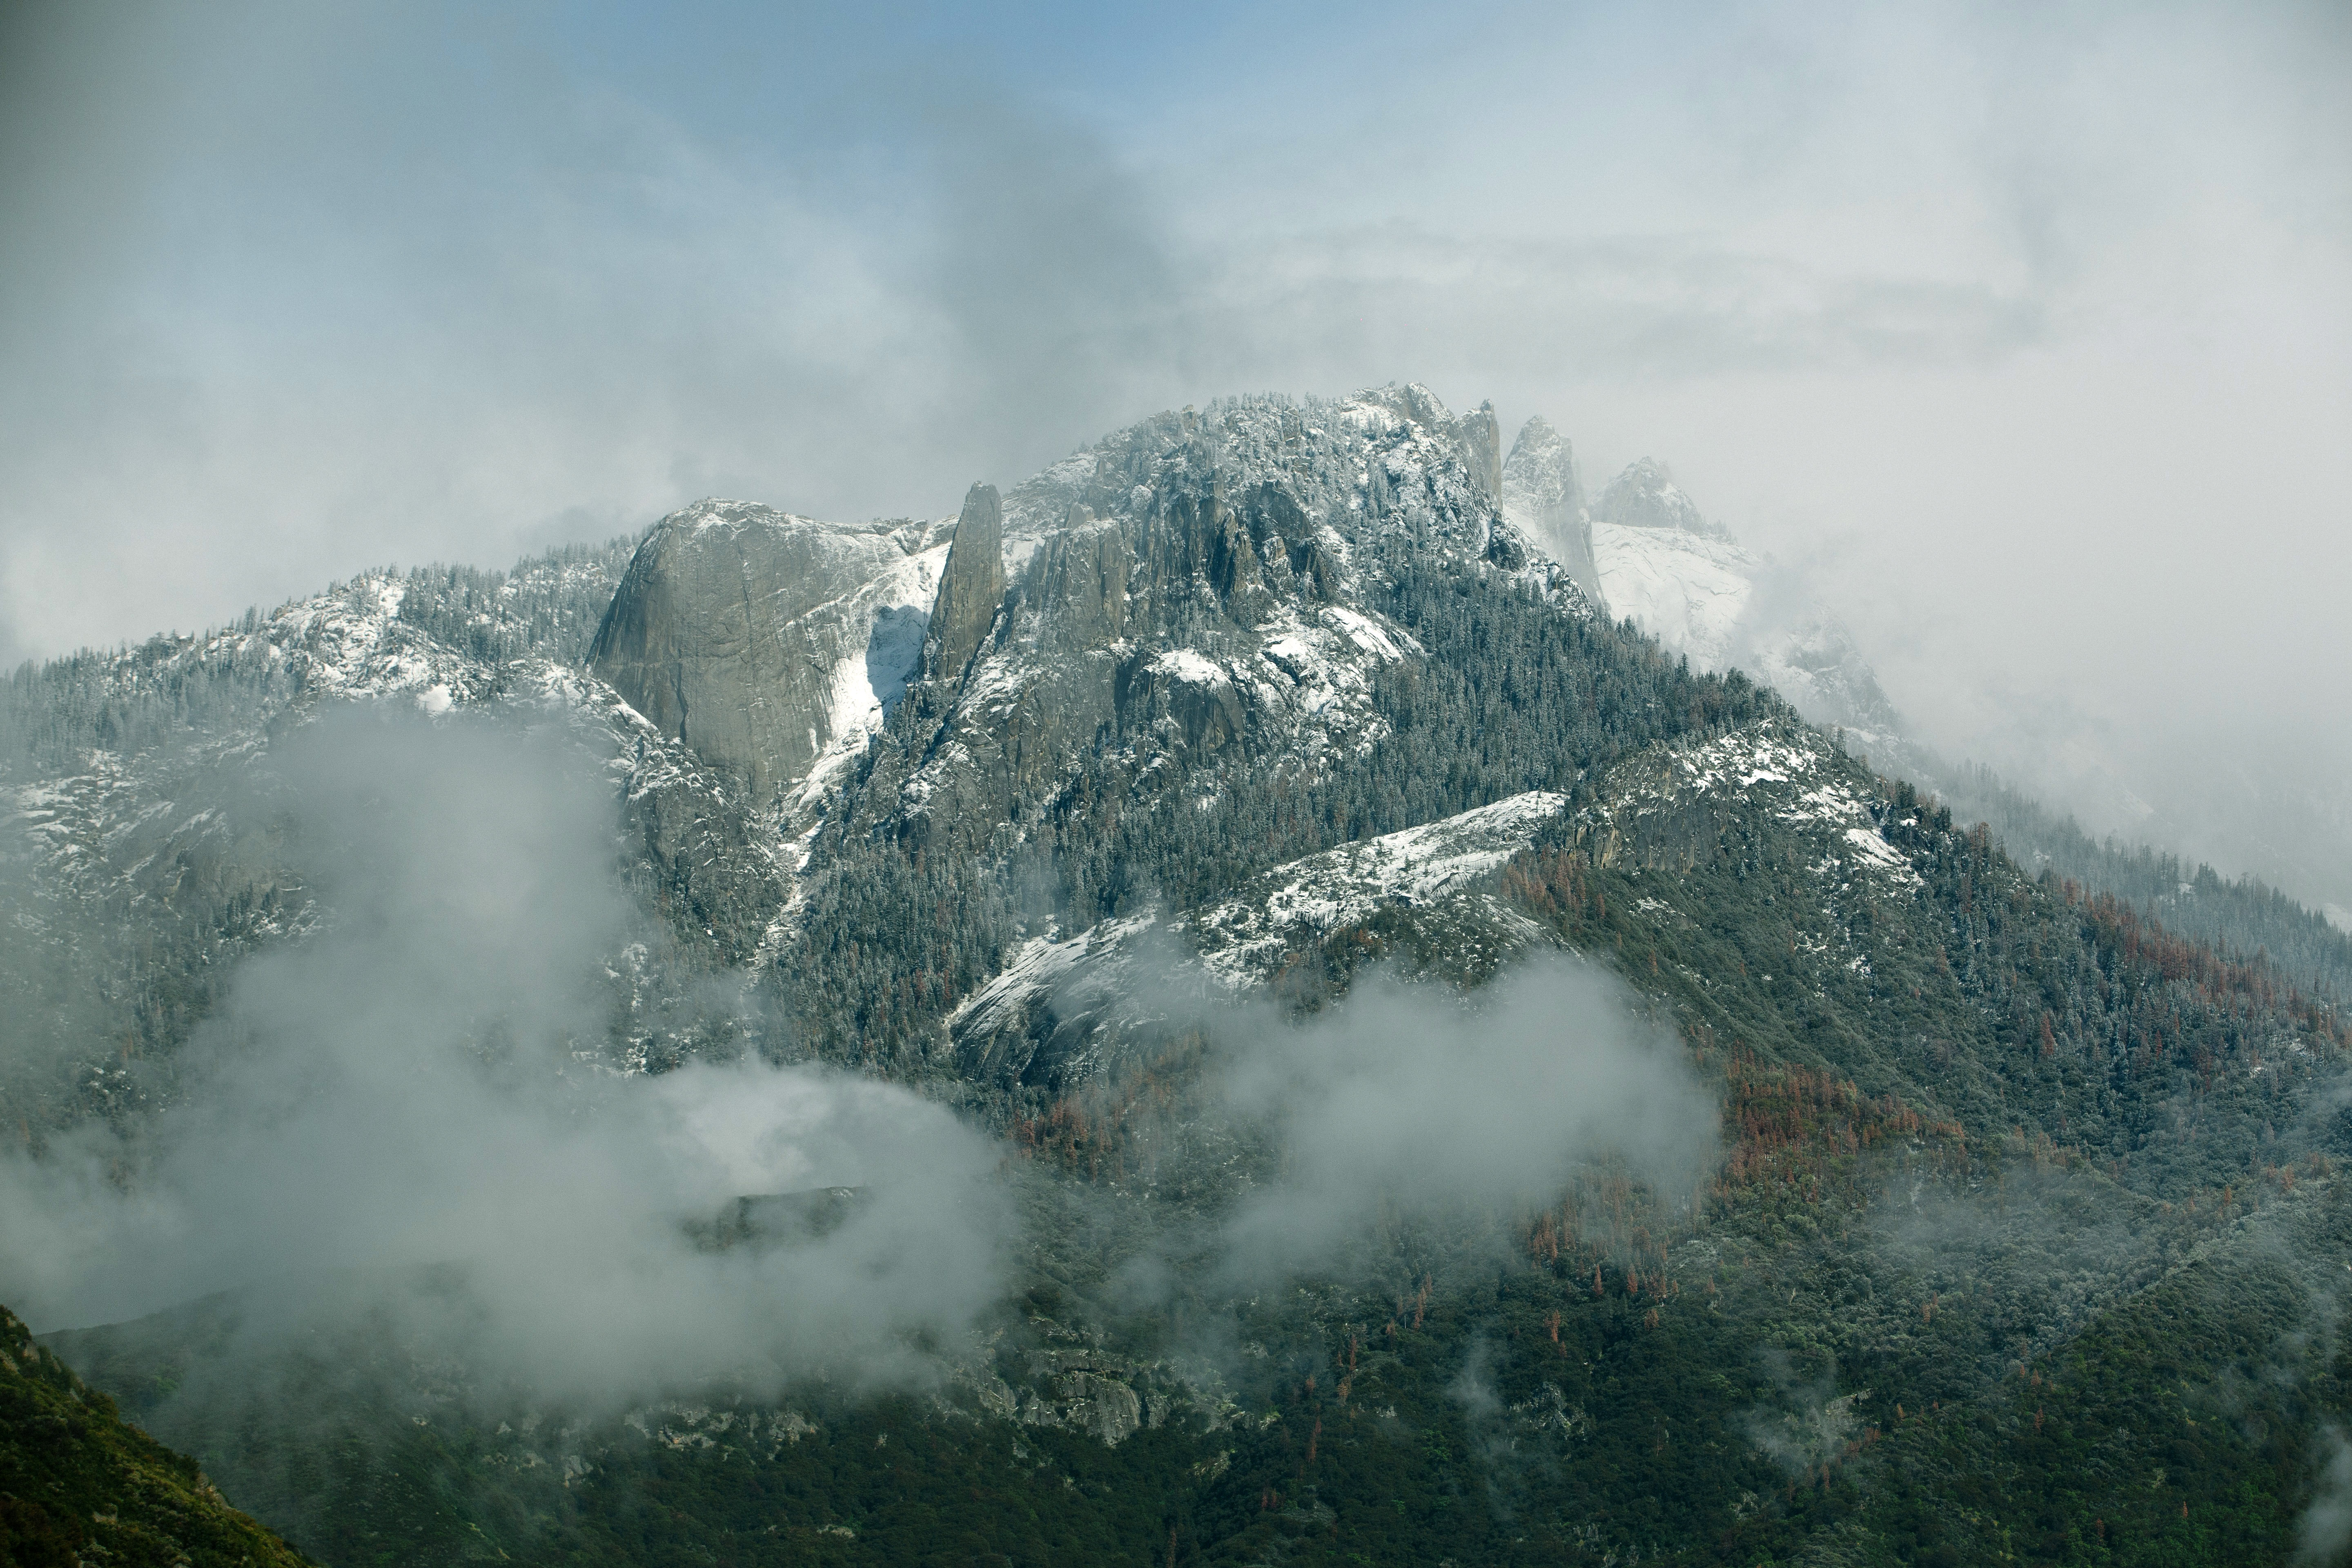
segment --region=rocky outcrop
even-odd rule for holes
[[[915,648],[901,629],[906,614],[929,602],[940,563],[931,529],[919,524],[835,525],[747,503],[707,500],[661,520],[637,551],[603,620],[591,652],[592,668],[666,737],[684,742],[702,762],[739,779],[757,805],[803,776],[829,742],[892,701],[910,673]]]
[[[1664,464],[1645,457],[1626,468],[1604,490],[1593,513],[1594,521],[1622,527],[1668,530],[1705,535],[1724,536],[1724,530],[1708,523],[1687,494],[1675,484]]]
[[[975,482],[963,502],[929,623],[927,642],[929,672],[934,679],[957,679],[969,666],[996,618],[1005,590],[1000,496],[995,487]]]
[[[1499,505],[1505,518],[1527,532],[1544,552],[1564,567],[1591,599],[1600,601],[1600,584],[1580,479],[1571,444],[1539,416],[1529,418],[1519,433],[1501,470]]]
[[[1474,481],[1491,497],[1500,498],[1503,479],[1503,462],[1499,422],[1490,401],[1459,421],[1466,464]]]
[[[1042,546],[1034,568],[1034,599],[1043,632],[1056,646],[1069,651],[1108,647],[1124,635],[1128,615],[1131,555],[1117,523],[1097,521],[1085,502],[1072,504],[1065,528]]]
[[[749,963],[768,921],[788,895],[790,883],[768,835],[761,833],[751,814],[731,806],[728,780],[689,764],[669,768],[659,787],[632,789],[625,795],[624,816],[643,853],[627,876],[634,889],[662,915],[688,946],[730,964]]]

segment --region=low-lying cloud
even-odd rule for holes
[[[2315,1497],[2298,1526],[2297,1563],[2321,1565],[2343,1563],[2352,1552],[2352,1443],[2347,1443],[2341,1429],[2331,1425],[2323,1429],[2321,1447],[2325,1462]]]
[[[1717,1103],[1692,1073],[1672,1032],[1643,1018],[1623,983],[1580,959],[1534,961],[1474,996],[1381,974],[1360,984],[1344,1005],[1299,1027],[1265,1022],[1244,1034],[1220,1079],[1225,1113],[1261,1128],[1277,1155],[1274,1173],[1241,1199],[1219,1236],[1223,1271],[1237,1284],[1333,1268],[1390,1219],[1433,1221],[1457,1230],[1544,1205],[1601,1163],[1665,1194],[1687,1192],[1716,1152]]]
[[[96,1125],[0,1167],[0,1293],[40,1329],[122,1319],[215,1290],[257,1286],[269,1297],[328,1270],[381,1279],[378,1306],[418,1301],[404,1281],[423,1266],[453,1265],[460,1290],[415,1330],[445,1349],[561,1394],[640,1393],[721,1374],[754,1382],[821,1370],[856,1381],[903,1368],[907,1335],[955,1333],[996,1297],[1009,1222],[994,1183],[998,1148],[942,1108],[895,1087],[808,1068],[699,1063],[659,1077],[619,1077],[602,1065],[602,1046],[625,997],[602,966],[634,919],[615,878],[612,793],[559,741],[488,722],[427,724],[356,710],[331,714],[289,738],[275,759],[294,837],[331,913],[321,933],[249,961],[183,1057],[176,1104],[131,1132]],[[787,1245],[717,1247],[693,1234],[744,1194],[864,1188],[832,1226]]]

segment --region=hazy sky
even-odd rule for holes
[[[2117,7],[1194,5],[1122,16],[1097,7],[553,7],[16,5],[0,28],[0,658],[209,623],[369,564],[447,557],[496,565],[535,545],[618,532],[713,491],[835,516],[949,512],[973,477],[1003,482],[1155,408],[1244,390],[1325,391],[1418,378],[1453,403],[1546,415],[1579,445],[1592,479],[1653,453],[1744,540],[1823,573],[1901,703],[1937,742],[1998,758],[2052,729],[2088,729],[2150,782],[2253,740],[2349,801],[2352,545],[2352,14],[2339,4]]]

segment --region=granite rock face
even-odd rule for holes
[[[1004,595],[1001,501],[995,487],[975,482],[963,502],[928,631],[929,669],[932,675],[954,679],[967,668],[993,625]]]
[[[1058,646],[1074,650],[1109,646],[1123,636],[1126,624],[1130,559],[1126,542],[1117,524],[1097,520],[1085,502],[1073,503],[1064,530],[1045,542],[1036,555],[1037,602],[1045,634]]]
[[[1500,498],[1504,470],[1499,422],[1490,401],[1460,420],[1466,465],[1475,482],[1491,497]]]
[[[705,763],[735,777],[758,804],[803,778],[830,741],[897,700],[920,652],[910,622],[930,605],[945,550],[929,524],[832,524],[748,503],[707,500],[662,520],[640,546],[604,618],[591,652],[592,668],[667,738],[682,742]]]
[[[1580,589],[1596,601],[1601,596],[1580,471],[1570,442],[1538,415],[1523,426],[1502,468],[1498,500],[1505,518],[1528,532],[1544,552],[1567,569]]]

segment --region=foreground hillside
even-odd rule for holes
[[[19,1320],[0,1310],[0,1561],[25,1568],[65,1568],[89,1560],[166,1568],[171,1565],[302,1564],[306,1560],[268,1530],[229,1506],[192,1460],[163,1447],[119,1418],[112,1400],[91,1389],[52,1353],[36,1345]]]
[[[8,1107],[51,1169],[106,1127],[130,1186],[180,1178],[217,1122],[228,1160],[330,1194],[314,1212],[270,1189],[271,1212],[315,1257],[250,1240],[251,1272],[46,1342],[321,1562],[2288,1562],[2352,1518],[2339,1304],[2352,1219],[2340,1005],[2260,952],[2176,935],[2137,900],[2018,863],[1990,832],[1863,763],[1745,675],[1696,673],[1595,603],[1612,556],[1546,550],[1573,496],[1548,429],[1506,459],[1489,412],[1457,416],[1411,387],[1325,404],[1255,398],[1149,421],[948,521],[845,527],[726,501],[666,518],[640,544],[488,576],[374,578],[204,639],[22,676],[12,691],[24,816]],[[789,1089],[788,1106],[954,1109],[842,1176],[815,1158],[672,1204],[583,1158],[570,1126],[625,1130],[645,1097],[711,1126]],[[469,1244],[419,1256],[411,1221],[385,1205],[448,1204]],[[593,787],[589,831],[546,837],[583,795],[494,762],[511,753]],[[330,1137],[281,1144],[340,1080],[364,1088]],[[435,1082],[523,1112],[401,1116]],[[626,917],[581,918],[608,882]],[[206,1100],[237,1082],[268,1114]]]

